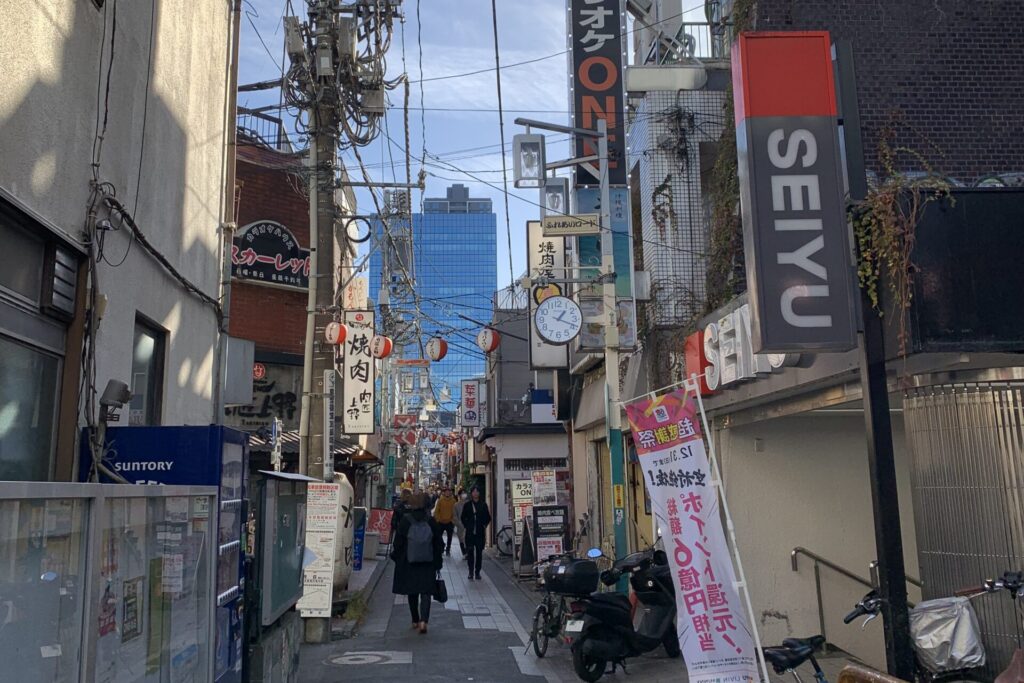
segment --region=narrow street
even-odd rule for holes
[[[390,593],[394,565],[390,561],[368,603],[366,616],[353,637],[322,645],[303,645],[298,680],[311,683],[338,681],[471,681],[475,683],[531,681],[566,683],[579,680],[574,674],[568,646],[551,640],[546,657],[538,660],[528,643],[533,610],[542,595],[530,589],[530,582],[516,583],[509,574],[510,559],[486,555],[482,581],[467,581],[464,560],[456,547],[442,571],[450,596],[445,606],[433,602],[428,635],[421,635],[410,628],[407,598]],[[602,681],[641,681],[645,683],[685,683],[688,679],[681,660],[669,660],[662,649],[627,662],[628,673],[606,674]],[[819,660],[831,681],[849,660],[836,656]],[[772,675],[773,683],[792,679],[788,674],[784,677]]]
[[[456,547],[441,570],[448,588],[449,600],[444,606],[433,602],[428,633],[424,636],[411,629],[407,598],[390,593],[394,566],[391,561],[368,603],[367,616],[354,638],[323,645],[304,645],[301,654],[300,681],[377,681],[506,681],[571,680],[571,664],[566,660],[567,669],[556,673],[555,659],[568,659],[568,651],[539,662],[532,652],[526,654],[532,604],[490,557],[485,562],[481,581],[467,581],[464,561]]]

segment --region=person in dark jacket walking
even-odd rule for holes
[[[469,580],[481,579],[482,555],[486,539],[486,529],[491,521],[491,516],[486,502],[482,500],[479,488],[473,487],[470,498],[463,506],[461,514],[461,520],[465,529],[466,541],[468,548]]]
[[[427,633],[431,601],[435,586],[436,573],[442,568],[444,544],[440,528],[428,514],[426,493],[417,493],[410,497],[396,531],[391,558],[396,563],[393,584],[393,594],[407,596],[413,625],[422,634]],[[430,539],[426,539],[425,530],[429,530]],[[429,549],[421,547],[423,543],[429,543]]]

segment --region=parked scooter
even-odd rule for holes
[[[611,568],[601,573],[600,581],[607,586],[615,585],[623,575],[628,575],[637,600],[634,612],[628,597],[618,592],[597,592],[572,604],[573,613],[566,626],[567,634],[580,633],[573,638],[572,651],[574,670],[580,679],[589,682],[597,681],[604,675],[607,663],[612,662],[612,673],[619,665],[626,671],[625,660],[652,651],[663,644],[669,657],[679,657],[680,649],[676,629],[676,609],[674,589],[665,551],[651,547],[616,561]],[[586,553],[589,558],[596,559],[602,556],[600,549],[594,548]]]

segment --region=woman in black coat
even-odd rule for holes
[[[419,493],[412,496],[409,501],[407,511],[401,518],[395,535],[391,557],[396,563],[392,591],[395,595],[407,595],[413,624],[421,634],[426,634],[432,596],[434,591],[436,574],[442,568],[444,543],[440,527],[430,516],[427,511],[427,498],[425,494]],[[408,536],[414,522],[427,521],[432,533],[433,562],[412,564],[407,561]]]

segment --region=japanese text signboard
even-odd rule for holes
[[[691,683],[745,682],[758,680],[755,640],[744,604],[735,585],[735,574],[719,512],[718,497],[701,434],[696,402],[683,388],[658,398],[641,400],[625,406],[654,513],[662,532],[674,582],[677,606],[677,632]]]
[[[310,251],[301,248],[293,233],[285,225],[264,219],[245,226],[233,237],[231,275],[235,278],[255,281],[266,284],[307,289],[310,266]]]
[[[480,412],[479,381],[475,380],[461,380],[461,424],[465,427],[475,427],[481,425]]]
[[[624,104],[623,59],[625,24],[624,2],[620,0],[570,0],[571,79],[575,128],[597,130],[597,119],[606,119],[609,139],[609,183],[613,185],[626,185],[626,154],[623,121]],[[597,153],[597,143],[595,138],[576,136],[576,157],[589,156]],[[599,179],[581,167],[577,171],[577,185],[599,184]]]
[[[348,337],[345,342],[342,413],[343,429],[345,434],[374,434],[374,409],[375,369],[374,360],[371,354],[370,342],[374,334],[374,312],[365,310],[345,311],[345,323],[349,329]]]
[[[529,307],[531,321],[539,304],[550,296],[565,296],[565,285],[560,282],[566,279],[565,262],[565,239],[560,237],[544,237],[540,221],[528,221],[527,226],[527,239],[529,275],[534,281],[530,288]],[[531,369],[559,369],[568,367],[568,346],[548,344],[542,340],[531,323],[530,328],[530,361]]]
[[[842,351],[856,346],[854,291],[847,224],[844,209],[835,94],[828,32],[792,32],[788,33],[742,33],[734,45],[732,59],[739,180],[754,353],[779,353],[809,350]]]
[[[336,371],[332,368],[324,371],[324,390],[323,407],[324,411],[323,458],[323,476],[326,481],[333,481],[334,471],[334,445],[336,436],[335,431],[336,395]]]
[[[305,539],[305,546],[312,555],[312,561],[303,569],[303,595],[296,604],[302,617],[330,617],[332,604],[334,562],[336,546],[340,485],[332,483],[311,483],[307,484],[307,497]]]

